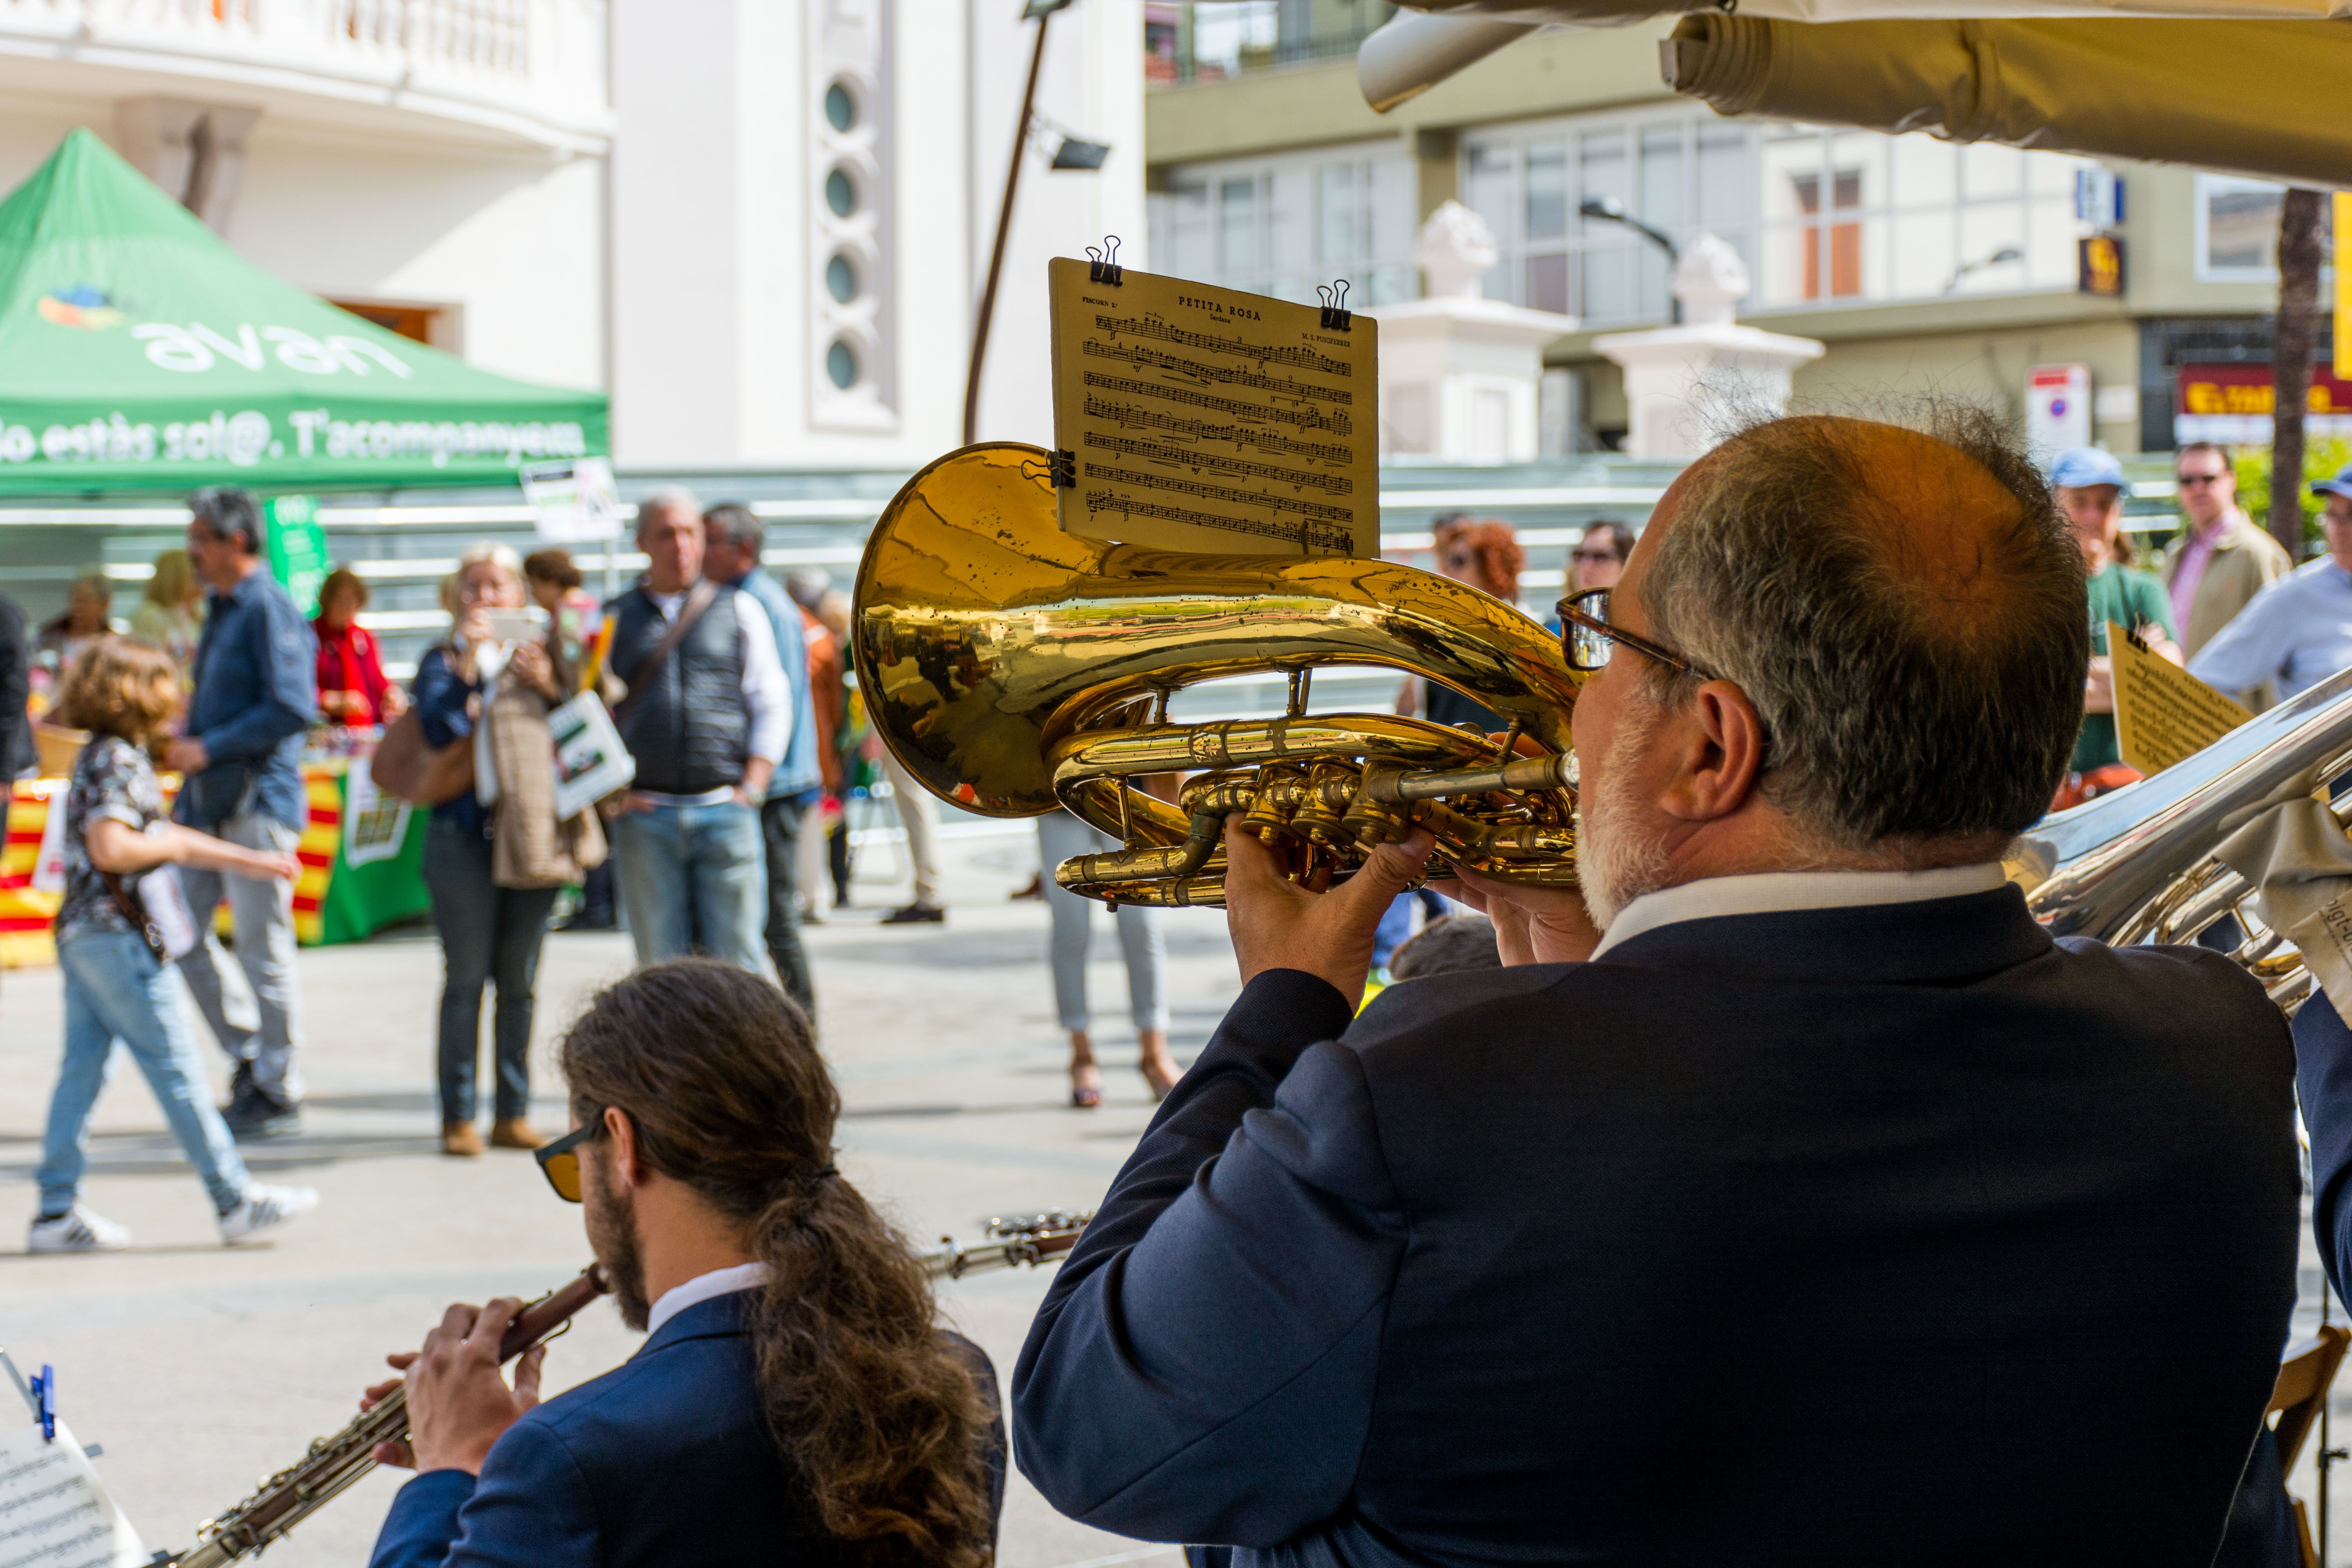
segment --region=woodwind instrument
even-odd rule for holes
[[[988,1221],[982,1242],[968,1245],[944,1236],[940,1246],[921,1256],[930,1275],[956,1279],[966,1274],[1001,1268],[1036,1267],[1058,1259],[1075,1247],[1095,1211],[1058,1211]]]
[[[410,1429],[404,1386],[336,1433],[315,1440],[303,1458],[264,1481],[251,1497],[198,1527],[199,1544],[168,1560],[168,1568],[218,1568],[264,1549],[377,1467],[373,1452],[379,1444],[405,1440]],[[524,1306],[500,1341],[499,1358],[502,1363],[561,1333],[576,1313],[610,1289],[600,1269],[593,1264],[572,1281]]]
[[[405,1440],[410,1429],[404,1386],[333,1434],[315,1440],[303,1458],[264,1481],[251,1497],[198,1527],[199,1544],[183,1553],[159,1558],[156,1568],[219,1568],[261,1551],[377,1467],[373,1453],[379,1444]],[[1091,1218],[1092,1211],[1055,1211],[988,1221],[983,1240],[968,1246],[950,1237],[920,1257],[929,1275],[950,1279],[992,1268],[1045,1265],[1069,1252]],[[562,1332],[575,1314],[611,1288],[593,1264],[570,1283],[526,1305],[507,1330],[499,1351],[502,1364]]]

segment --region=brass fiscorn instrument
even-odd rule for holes
[[[1223,830],[1228,812],[1286,857],[1294,879],[1319,889],[1360,868],[1372,847],[1427,826],[1438,859],[1523,883],[1575,882],[1569,717],[1581,677],[1569,668],[1557,638],[1516,608],[1465,584],[1394,562],[1349,558],[1193,555],[1089,540],[1061,531],[1045,451],[1015,444],[982,444],[943,457],[909,479],[875,525],[859,568],[850,643],[875,729],[912,776],[943,799],[982,815],[1022,818],[1066,807],[1119,842],[1119,849],[1070,859],[1055,874],[1060,886],[1115,904],[1213,905],[1223,903]],[[1328,665],[1385,666],[1453,689],[1495,710],[1510,728],[1504,739],[1383,713],[1309,714],[1312,671]],[[1271,670],[1287,675],[1291,700],[1282,718],[1193,724],[1169,721],[1170,697],[1200,681]],[[1193,773],[1172,806],[1135,787],[1140,774]]]

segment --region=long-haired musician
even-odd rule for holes
[[[421,1472],[397,1496],[373,1557],[375,1568],[505,1564],[734,1565],[751,1563],[981,1568],[992,1559],[1004,1450],[992,1369],[975,1345],[939,1328],[922,1263],[831,1163],[839,1098],[800,1010],[768,982],[714,961],[685,960],[647,967],[602,992],[561,1045],[575,1131],[540,1152],[551,1185],[583,1205],[587,1235],[627,1323],[650,1336],[616,1371],[539,1403],[541,1351],[525,1354],[509,1386],[498,1369],[498,1343],[519,1301],[453,1306],[419,1351],[388,1358],[404,1372],[413,1438],[377,1456]]]
[[[1954,413],[1926,432],[1840,417],[1783,418],[1746,430],[1676,478],[1611,590],[1563,605],[1570,665],[1590,673],[1575,706],[1581,894],[1475,879],[1505,967],[1405,981],[1354,1017],[1379,911],[1420,868],[1427,835],[1377,850],[1366,872],[1322,895],[1292,883],[1267,846],[1229,830],[1226,891],[1244,990],[1139,1143],[1044,1302],[1013,1381],[1019,1462],[1050,1501],[1081,1521],[1139,1537],[1230,1545],[1238,1563],[1299,1564],[2208,1564],[2262,1423],[2294,1300],[2298,1197],[2288,1036],[2259,983],[2214,952],[2052,938],[2002,874],[2008,842],[2041,814],[2075,740],[2086,647],[2083,562],[2037,473],[1989,417]]]

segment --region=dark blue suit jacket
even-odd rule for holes
[[[2204,1568],[2273,1384],[2293,1301],[2298,1195],[2286,1028],[2256,984],[2213,953],[2052,941],[2007,888],[1937,902],[1707,919],[1647,931],[1596,962],[1447,975],[1393,986],[1355,1021],[1330,985],[1293,971],[1255,978],[1156,1119],[1043,1304],[1013,1379],[1017,1460],[1049,1500],[1077,1520],[1144,1538],[1238,1544],[1240,1563],[1994,1564],[2101,1561]]]
[[[863,1561],[825,1533],[799,1498],[759,1408],[751,1342],[740,1316],[749,1296],[738,1293],[698,1302],[674,1315],[620,1368],[537,1405],[497,1441],[478,1479],[455,1468],[420,1474],[398,1492],[373,1554],[372,1568],[523,1568],[740,1567],[744,1563],[849,1564]],[[957,1338],[993,1406],[997,1390],[984,1352]],[[1002,1503],[1002,1441],[991,1459],[992,1511]]]

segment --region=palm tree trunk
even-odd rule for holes
[[[2274,379],[2273,429],[2268,527],[2293,559],[2301,560],[2305,547],[2302,498],[2305,440],[2305,413],[2311,380],[2321,252],[2320,230],[2325,195],[2316,190],[2292,188],[2284,195],[2278,247],[2280,296],[2272,344]]]

